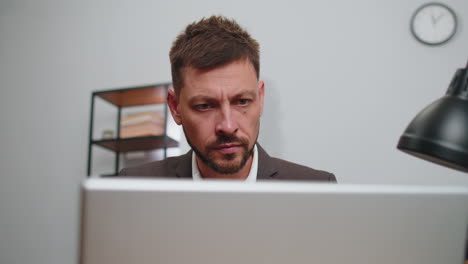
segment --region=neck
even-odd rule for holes
[[[196,162],[200,173],[202,178],[211,179],[228,179],[243,180],[247,179],[248,175],[249,175],[253,160],[253,155],[251,155],[247,161],[243,168],[241,168],[238,172],[231,174],[222,174],[215,171],[209,167],[204,164],[198,157],[197,155],[196,159]]]

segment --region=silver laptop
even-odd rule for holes
[[[219,181],[201,182],[170,180],[91,179],[83,183],[83,200],[81,246],[81,264],[88,264],[229,264],[250,263],[285,264],[306,263],[329,264],[357,264],[368,263],[391,264],[459,264],[463,262],[468,215],[468,188],[458,187],[437,187],[346,185],[281,182],[246,183]]]

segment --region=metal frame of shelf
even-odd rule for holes
[[[164,109],[164,131],[163,135],[128,138],[120,138],[120,124],[122,108],[132,106],[136,106],[156,104],[167,104],[166,99],[167,91],[171,83],[156,84],[136,87],[98,91],[93,92],[91,96],[91,106],[89,132],[87,171],[88,178],[91,174],[92,164],[92,146],[96,145],[115,153],[115,169],[114,173],[106,176],[118,175],[120,162],[120,153],[132,151],[162,149],[164,150],[164,158],[167,158],[167,147],[178,147],[178,142],[167,135],[167,120],[168,114],[167,105]],[[117,129],[116,138],[109,139],[93,140],[94,106],[96,96],[108,102],[117,108]]]

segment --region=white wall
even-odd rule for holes
[[[10,264],[43,263],[76,263],[78,246],[79,182],[85,177],[86,167],[90,95],[95,90],[170,81],[168,50],[175,36],[190,22],[212,14],[223,14],[236,19],[262,44],[262,78],[266,80],[267,98],[260,141],[271,154],[300,163],[334,172],[341,183],[464,184],[468,184],[468,175],[430,164],[397,151],[395,147],[399,137],[408,123],[421,108],[443,95],[456,69],[465,65],[468,55],[468,40],[465,24],[468,13],[468,2],[464,0],[441,1],[454,8],[458,15],[460,24],[457,36],[443,47],[426,47],[415,41],[409,32],[409,20],[413,11],[425,1],[419,0],[377,1],[373,0],[299,1],[255,1],[249,0],[227,1],[204,0],[194,1],[24,1],[2,0],[0,4],[0,90],[1,151],[0,204],[0,263]]]

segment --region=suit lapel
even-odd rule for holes
[[[273,179],[276,177],[278,170],[275,164],[273,159],[269,156],[263,148],[257,143],[258,159],[258,168],[257,179]]]
[[[191,150],[186,153],[187,154],[182,155],[175,166],[175,171],[176,177],[181,178],[193,178],[192,171],[192,150]]]

